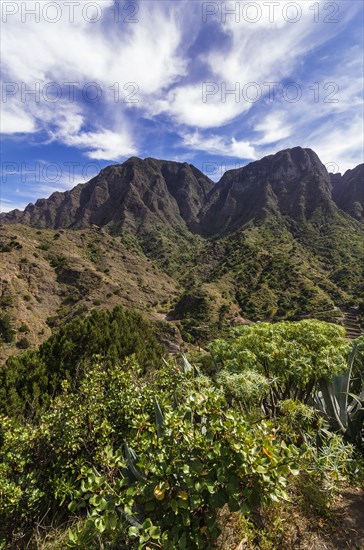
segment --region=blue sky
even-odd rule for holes
[[[330,171],[344,172],[363,161],[363,3],[359,0],[334,2],[303,0],[295,2],[261,1],[202,2],[193,0],[123,2],[78,0],[72,4],[63,1],[43,2],[4,1],[1,5],[2,96],[1,107],[1,211],[7,211],[90,179],[104,166],[123,161],[131,156],[164,158],[190,162],[217,181],[225,169],[240,166],[282,149],[299,145],[314,149]]]

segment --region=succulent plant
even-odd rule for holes
[[[359,395],[355,395],[350,392],[354,362],[358,358],[363,359],[363,355],[356,342],[353,347],[348,359],[348,370],[344,373],[334,377],[332,380],[322,379],[318,383],[319,389],[314,395],[314,402],[317,408],[326,419],[331,429],[342,433],[346,438],[359,447],[363,447],[364,415],[364,380],[361,380],[362,388]]]

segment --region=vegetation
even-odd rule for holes
[[[77,386],[82,375],[82,365],[87,364],[94,354],[98,354],[105,360],[105,364],[111,364],[121,361],[126,357],[134,354],[142,368],[146,370],[154,367],[160,361],[163,349],[157,340],[150,325],[144,321],[140,314],[127,311],[119,306],[110,311],[95,311],[89,316],[85,318],[78,317],[64,326],[40,346],[39,350],[31,351],[19,356],[10,358],[0,370],[0,410],[9,414],[24,414],[29,415],[38,414],[60,390],[62,381],[68,379],[73,386]],[[28,347],[26,338],[22,338],[17,344],[24,348]]]
[[[181,333],[184,341],[197,343],[209,341],[217,334],[217,329],[216,322],[214,323],[212,319],[213,315],[213,310],[212,297],[203,288],[197,288],[193,290],[188,290],[184,292],[178,301],[170,315],[175,319],[181,320]]]
[[[349,351],[349,345],[345,338],[345,330],[337,325],[313,320],[305,320],[298,322],[281,322],[274,324],[263,323],[238,328],[233,331],[228,339],[215,341],[211,346],[211,350],[218,367],[223,368],[218,377],[221,381],[229,382],[231,375],[240,398],[244,399],[243,387],[246,387],[247,399],[251,398],[250,379],[254,381],[253,386],[260,389],[262,399],[261,405],[267,415],[275,417],[279,403],[287,399],[294,399],[304,403],[308,403],[318,382],[329,379],[347,370],[346,358]]]
[[[13,399],[13,407],[6,410],[4,396],[0,427],[0,544],[2,548],[24,548],[34,543],[37,524],[54,542],[52,548],[135,548],[192,549],[221,547],[222,511],[240,515],[238,532],[249,538],[256,532],[255,516],[265,514],[278,521],[274,505],[309,507],[319,515],[328,514],[330,500],[342,480],[358,479],[363,470],[357,449],[343,438],[339,430],[330,431],[329,417],[324,416],[315,403],[315,395],[322,384],[349,370],[348,389],[352,390],[351,374],[362,372],[361,340],[351,349],[340,327],[317,321],[286,322],[273,325],[262,323],[232,331],[227,339],[212,342],[212,359],[201,361],[201,368],[193,367],[183,355],[182,363],[163,361],[150,329],[135,315],[118,308],[111,312],[95,312],[91,317],[72,323],[46,343],[36,355],[23,357],[22,384],[29,391],[37,375],[53,372],[54,378],[44,386],[48,399],[33,399],[31,418],[26,407]],[[284,547],[274,527],[270,532],[259,531],[260,549]],[[20,389],[20,373],[14,369],[13,378],[25,403],[29,398]],[[121,339],[115,354],[100,344]],[[46,356],[53,357],[47,368],[34,369]],[[72,331],[73,341],[65,346]],[[97,333],[103,326],[103,333],[99,340]],[[11,393],[9,376],[6,390]],[[97,347],[99,355],[91,357]]]
[[[363,289],[361,266],[364,260],[364,253],[362,228],[358,228],[358,235],[350,239],[348,235],[354,229],[346,226],[339,216],[327,222],[326,233],[321,228],[319,233],[319,219],[298,229],[282,217],[276,216],[267,219],[259,225],[251,224],[218,241],[214,241],[206,251],[203,259],[207,265],[213,263],[209,276],[210,281],[233,280],[235,296],[244,317],[255,320],[269,320],[292,319],[304,315],[315,316],[327,311],[329,319],[335,305],[343,307],[357,303]],[[321,243],[315,247],[310,242]]]
[[[10,343],[14,341],[15,336],[16,332],[14,329],[13,324],[11,317],[9,313],[4,313],[6,314],[0,314],[0,342],[2,341],[6,343]]]

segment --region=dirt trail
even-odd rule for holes
[[[333,508],[333,517],[327,533],[317,533],[316,538],[313,539],[311,546],[305,546],[299,547],[304,549],[321,550],[364,550],[364,491],[360,489],[348,488],[337,499]]]

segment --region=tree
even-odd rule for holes
[[[210,346],[217,365],[231,373],[245,374],[252,370],[265,377],[270,385],[269,400],[265,402],[268,413],[274,415],[277,407],[278,401],[291,398],[297,399],[307,403],[318,380],[323,379],[328,379],[347,370],[346,358],[350,347],[345,338],[345,330],[337,325],[315,320],[306,320],[296,322],[260,323],[235,329],[226,340],[217,340]]]
[[[5,343],[12,343],[14,340],[15,336],[15,332],[10,314],[6,313],[4,314],[0,314],[0,343],[2,339]]]

